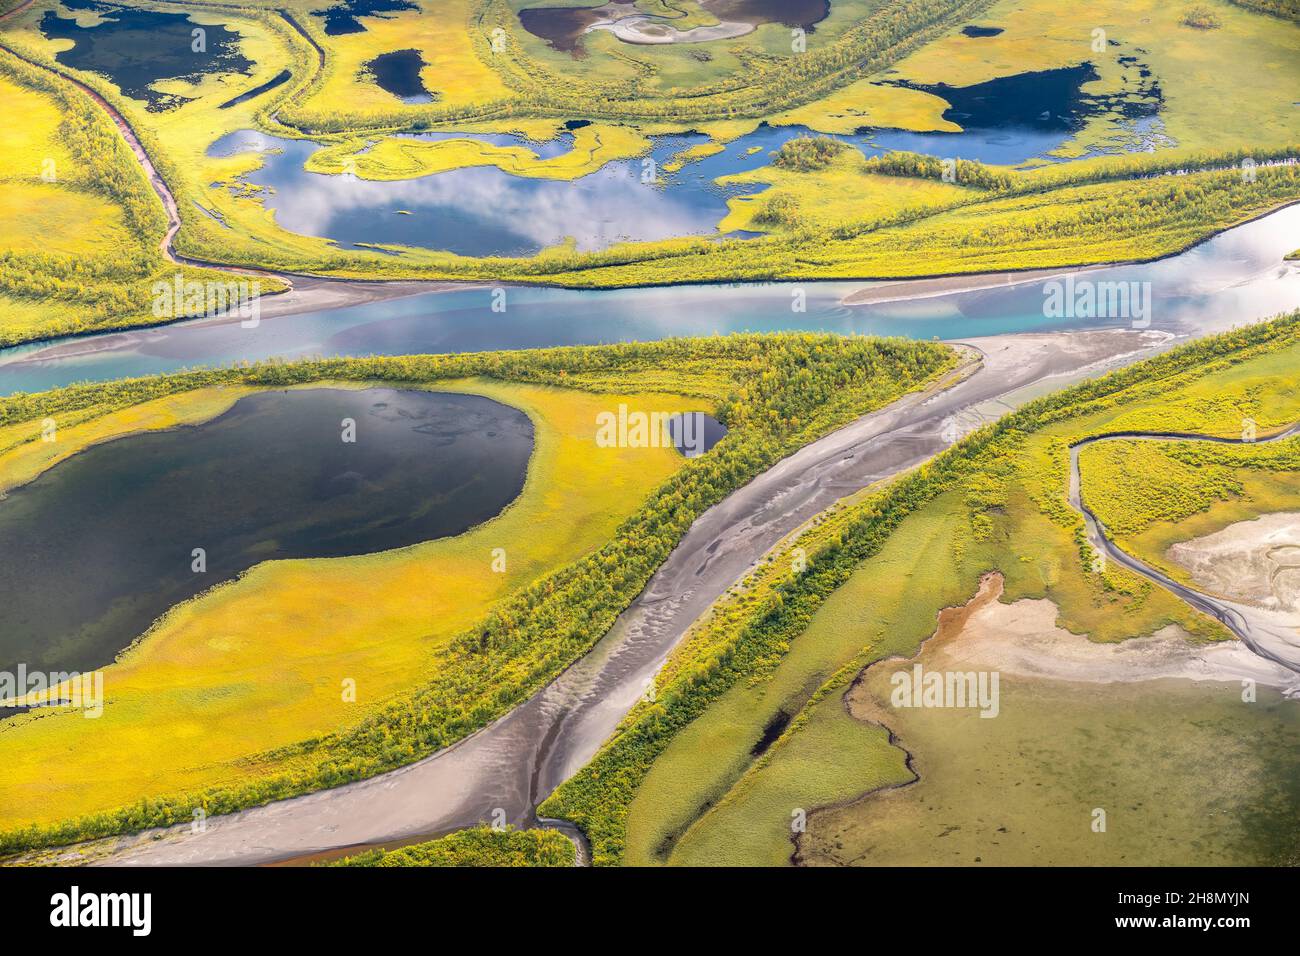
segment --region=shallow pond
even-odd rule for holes
[[[604,18],[599,8],[579,7],[536,7],[522,10],[518,13],[521,24],[526,31],[546,41],[553,49],[580,55],[584,52],[581,43],[581,38],[587,29]],[[612,0],[611,5],[622,3],[626,5],[630,0]]]
[[[433,98],[423,84],[420,74],[426,64],[419,50],[407,49],[385,53],[367,62],[366,67],[379,87],[397,97],[405,104],[430,103]]]
[[[226,414],[197,426],[131,436],[95,446],[59,464],[0,502],[0,671],[25,662],[29,671],[88,669],[108,664],[166,609],[265,560],[368,554],[459,533],[496,515],[521,492],[533,443],[532,422],[520,411],[479,396],[384,389],[317,389],[257,393],[239,400]],[[205,550],[206,571],[194,572],[195,548]],[[344,419],[355,421],[355,442],[344,442]]]
[[[79,27],[74,19],[60,17],[52,10],[45,12],[39,28],[50,39],[73,39],[74,46],[55,55],[58,62],[70,68],[98,73],[107,77],[128,96],[145,102],[149,111],[161,111],[186,102],[188,98],[157,92],[150,85],[160,80],[179,79],[195,82],[208,73],[221,72],[250,73],[254,65],[239,52],[240,35],[220,25],[195,25],[185,13],[169,13],[120,7],[83,0],[65,1],[64,6],[74,10],[95,12],[103,21],[88,27]]]
[[[263,198],[283,229],[329,239],[346,246],[409,245],[473,256],[528,256],[571,239],[578,251],[599,250],[622,241],[643,242],[689,236],[718,236],[717,225],[728,213],[728,198],[762,192],[764,184],[719,185],[716,179],[768,166],[773,151],[792,138],[812,134],[804,127],[762,125],[713,154],[670,173],[666,168],[677,153],[709,141],[697,133],[655,137],[648,157],[612,162],[574,181],[515,176],[491,166],[465,168],[409,180],[377,181],[307,172],[303,163],[320,146],[312,141],[282,139],[247,129],[230,133],[209,146],[210,155],[261,152],[263,166],[244,177],[245,182],[270,190]],[[1117,133],[1133,148],[1149,145],[1159,134],[1160,91],[1143,66],[1127,56],[1122,66],[1135,75],[1122,94],[1091,96],[1081,88],[1098,76],[1091,64],[1012,76],[966,87],[912,86],[941,96],[952,104],[944,116],[964,127],[959,134],[870,129],[837,138],[870,156],[898,150],[1009,165],[1047,156],[1081,129],[1089,117],[1104,112],[1113,117]],[[413,103],[428,95],[420,81],[421,54],[409,49],[381,55],[369,64],[380,86]],[[407,135],[417,139],[463,138],[492,145],[524,147],[547,159],[573,149],[573,134],[567,130],[549,142],[537,143],[513,135],[442,132]],[[751,238],[753,233],[730,233],[731,238]]]
[[[654,165],[654,181],[644,182],[644,159],[611,162],[591,174],[572,181],[515,176],[493,167],[470,167],[409,180],[380,181],[308,172],[303,163],[320,147],[312,141],[283,139],[252,131],[240,131],[221,138],[209,148],[212,156],[263,150],[263,166],[243,178],[249,183],[272,190],[263,197],[280,225],[291,232],[328,238],[348,246],[371,244],[418,246],[472,256],[528,256],[572,238],[578,251],[598,250],[623,241],[649,241],[688,236],[716,236],[730,197],[762,193],[764,184],[721,186],[713,179],[767,166],[771,152],[792,138],[810,133],[805,127],[772,127],[765,124],[713,156],[690,163],[674,174],[663,167],[678,152],[708,140],[698,133],[658,138],[648,158]],[[878,131],[866,136],[838,137],[870,155],[906,150],[1001,163],[1020,162],[1028,149],[1044,152],[1065,140],[1060,132],[994,129],[955,134]],[[544,158],[568,151],[567,137],[541,145],[502,135],[440,133],[422,135],[525,146]]]
[[[527,256],[572,237],[580,250],[598,250],[621,240],[643,241],[715,233],[718,221],[726,214],[726,196],[738,192],[756,192],[762,187],[727,190],[710,183],[694,170],[665,186],[642,182],[642,160],[611,163],[575,182],[514,176],[493,167],[469,167],[406,181],[372,181],[346,175],[326,175],[306,171],[302,165],[319,146],[313,142],[282,139],[244,130],[219,139],[209,150],[213,156],[251,150],[277,150],[263,153],[264,166],[245,177],[247,181],[274,190],[264,198],[281,226],[293,232],[333,239],[345,245],[372,243],[419,246],[475,256]],[[539,147],[517,137],[468,135],[461,137],[501,145],[526,145],[544,158],[568,151],[570,134]],[[661,138],[650,158],[660,166],[679,150],[705,139],[701,136]],[[446,139],[458,134],[424,134],[426,138]],[[759,156],[752,165],[762,165],[769,160]]]

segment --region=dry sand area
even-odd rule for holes
[[[1268,610],[1300,612],[1300,512],[1283,512],[1265,515],[1253,520],[1235,523],[1215,533],[1172,545],[1167,552],[1169,558],[1188,571],[1192,581],[1199,589]]]
[[[1171,678],[1236,682],[1245,679],[1293,693],[1300,692],[1300,676],[1257,656],[1238,641],[1209,644],[1192,642],[1181,628],[1171,625],[1154,634],[1117,643],[1098,643],[1057,626],[1057,606],[1048,599],[1024,599],[1009,604],[999,601],[1003,591],[1003,575],[995,572],[982,578],[980,589],[967,605],[942,611],[937,631],[922,651],[931,669],[993,671],[1021,677],[1087,683],[1128,683]]]
[[[938,297],[968,292],[1007,288],[1025,284],[1044,282],[1070,275],[1077,275],[1112,267],[1106,264],[1070,268],[1048,268],[962,274],[911,279],[889,280],[867,284],[842,298],[843,305],[872,305]]]

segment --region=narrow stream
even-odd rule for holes
[[[1078,456],[1084,447],[1101,442],[1119,440],[1189,441],[1236,445],[1248,444],[1244,440],[1195,434],[1127,431],[1094,436],[1071,445],[1069,499],[1071,507],[1084,518],[1089,540],[1097,551],[1159,585],[1197,610],[1221,622],[1257,655],[1300,674],[1300,631],[1279,614],[1198,591],[1176,581],[1115,545],[1102,523],[1087,505],[1082,490]],[[1277,435],[1249,443],[1264,444],[1286,440],[1300,435],[1300,422]]]

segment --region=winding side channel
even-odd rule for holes
[[[1236,439],[1192,434],[1129,431],[1104,434],[1083,439],[1070,447],[1069,504],[1084,518],[1088,537],[1095,549],[1130,570],[1156,583],[1197,610],[1223,623],[1255,654],[1300,674],[1300,631],[1281,614],[1207,594],[1181,584],[1124,551],[1114,544],[1102,523],[1087,505],[1082,494],[1079,458],[1081,450],[1091,444],[1116,440],[1191,441],[1221,444],[1265,444],[1284,440],[1300,435],[1300,422],[1278,434],[1252,442]]]

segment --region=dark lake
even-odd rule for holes
[[[592,8],[580,7],[541,7],[522,10],[519,14],[521,24],[526,31],[546,41],[553,49],[576,54],[581,51],[580,39],[588,27],[602,19],[602,15]]]
[[[258,393],[241,399],[228,412],[204,424],[119,439],[89,449],[61,463],[0,502],[0,671],[26,662],[29,671],[86,670],[108,664],[168,608],[263,561],[273,559],[360,555],[458,534],[496,515],[521,492],[534,439],[532,423],[523,412],[479,396],[375,388],[358,390],[318,389]],[[196,547],[206,551],[206,572],[192,571]],[[343,442],[343,419],[355,421],[355,443]]]
[[[432,97],[421,80],[420,73],[425,64],[419,49],[406,49],[381,54],[368,62],[366,66],[380,88],[398,97],[405,103],[411,104],[432,102]]]
[[[316,11],[312,14],[324,19],[324,32],[328,35],[341,35],[365,32],[365,28],[358,18],[365,16],[374,16],[381,17],[388,14],[419,9],[417,5],[409,0],[346,0],[322,11]]]
[[[830,14],[830,0],[701,0],[701,5],[721,21],[736,21],[761,25],[767,23],[780,23],[787,26],[809,28],[825,19]]]
[[[150,111],[162,111],[189,101],[184,97],[160,93],[150,88],[151,83],[169,78],[196,81],[209,72],[250,73],[254,65],[239,52],[240,35],[220,25],[196,25],[183,13],[169,13],[126,8],[81,0],[63,4],[73,10],[96,12],[106,19],[101,23],[82,28],[73,19],[60,17],[52,10],[45,13],[39,25],[46,38],[74,40],[74,47],[56,54],[56,60],[67,67],[94,72],[107,77],[129,97],[144,101]],[[193,31],[202,29],[202,49],[196,52]]]
[[[693,458],[709,452],[728,432],[728,428],[712,416],[702,412],[689,412],[671,416],[667,421],[667,429],[675,447],[684,457]]]
[[[951,105],[942,116],[960,125],[967,134],[977,130],[996,130],[1042,132],[1052,134],[1078,131],[1089,116],[1112,110],[1129,119],[1156,115],[1161,107],[1161,92],[1148,71],[1132,57],[1120,58],[1121,65],[1136,70],[1138,82],[1133,90],[1114,94],[1088,95],[1082,89],[1085,84],[1100,79],[1095,65],[1086,62],[1075,66],[1016,74],[966,86],[932,85],[899,83],[910,88],[923,90],[945,99]]]

